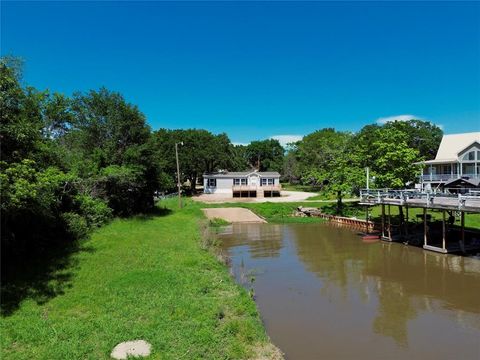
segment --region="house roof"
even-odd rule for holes
[[[480,142],[480,132],[472,132],[470,133],[452,134],[448,135],[444,135],[442,139],[438,150],[436,156],[435,160],[445,160],[449,161],[457,158],[459,153],[466,148],[471,145],[475,142]]]
[[[476,178],[469,179],[463,178],[459,178],[450,181],[446,183],[445,184],[446,187],[450,186],[456,183],[460,183],[459,184],[463,183],[467,183],[477,187],[480,185],[480,179]]]
[[[453,163],[457,163],[458,161],[457,157],[452,159],[438,159],[423,161],[418,162],[414,163],[415,165],[422,164],[438,164]]]
[[[280,174],[277,172],[265,172],[249,171],[245,171],[243,172],[222,172],[210,173],[206,173],[202,176],[207,177],[211,177],[220,178],[224,177],[228,178],[237,177],[246,177],[252,174],[256,174],[260,176],[261,177],[280,177]]]

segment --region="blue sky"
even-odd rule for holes
[[[1,10],[1,52],[23,57],[25,61],[24,80],[33,86],[69,94],[103,86],[121,93],[144,112],[152,128],[205,128],[215,133],[226,132],[234,142],[246,142],[278,135],[288,136],[302,135],[324,127],[355,131],[367,124],[401,115],[426,119],[443,126],[445,133],[480,131],[480,2],[408,2],[404,3],[386,2],[134,2],[3,2]]]

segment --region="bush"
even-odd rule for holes
[[[75,205],[78,206],[79,214],[84,217],[89,228],[90,229],[96,228],[101,226],[107,222],[112,218],[112,209],[108,207],[106,203],[100,199],[95,199],[90,196],[86,195],[76,195],[75,198]]]
[[[112,165],[103,169],[102,176],[99,180],[99,184],[103,191],[105,200],[108,202],[109,207],[113,209],[114,214],[122,216],[127,216],[146,211],[152,208],[154,204],[153,198],[154,190],[150,188],[141,169],[129,166],[124,166]]]
[[[65,224],[67,230],[73,239],[81,239],[87,236],[89,231],[89,227],[85,218],[78,214],[73,212],[61,213],[61,217]]]

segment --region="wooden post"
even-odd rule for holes
[[[381,235],[383,239],[385,236],[385,206],[382,202],[381,207]]]
[[[465,212],[463,211],[461,211],[461,239],[460,241],[461,249],[464,253],[465,251],[465,244],[464,239],[465,241]]]
[[[370,233],[369,232],[368,219],[369,212],[368,209],[368,206],[365,206],[366,210],[366,234]]]
[[[442,247],[445,252],[446,249],[446,232],[445,215],[445,210],[442,210]]]
[[[424,246],[427,246],[427,209],[425,208],[423,208],[424,226]]]
[[[406,212],[405,217],[406,217],[405,222],[405,234],[408,238],[408,224],[409,216],[408,207],[406,204],[405,208]]]
[[[391,208],[389,203],[388,206],[388,227],[387,225],[388,237],[389,241],[392,241],[391,230]]]
[[[398,206],[399,220],[399,233],[401,238],[403,238],[404,219],[403,210],[403,206],[401,205]]]

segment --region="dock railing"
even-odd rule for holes
[[[381,204],[400,205],[406,205],[430,208],[466,210],[476,212],[480,212],[480,191],[470,191],[464,194],[459,194],[440,192],[429,192],[412,189],[401,190],[385,189],[362,189],[360,192],[360,203],[367,205]]]

